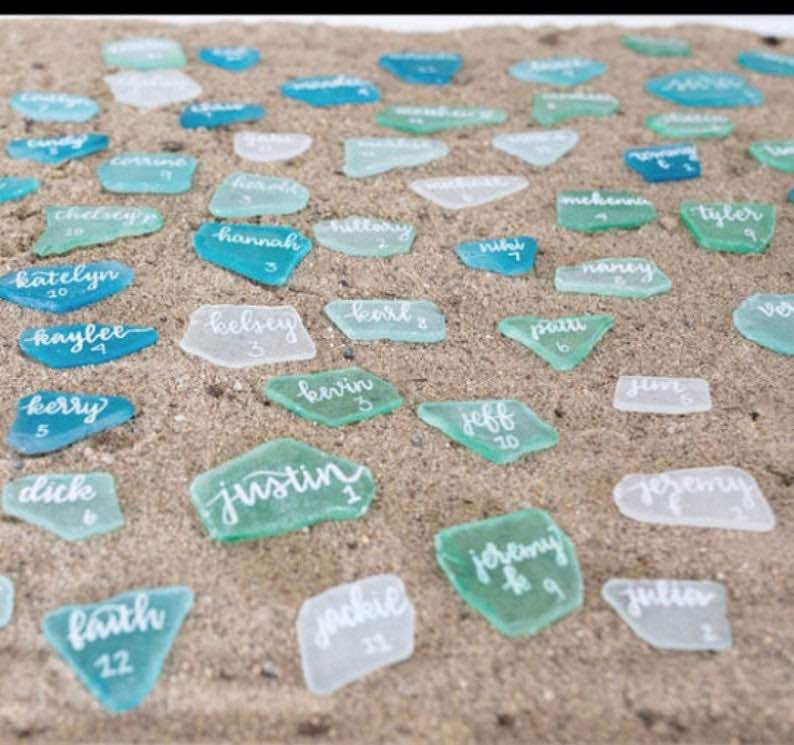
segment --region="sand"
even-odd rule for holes
[[[162,334],[157,346],[104,366],[55,372],[21,356],[16,346],[20,330],[60,319],[0,302],[0,429],[8,430],[18,398],[42,387],[128,396],[138,409],[134,421],[47,456],[26,459],[2,445],[0,475],[3,481],[35,473],[106,470],[116,476],[126,527],[73,545],[7,516],[0,517],[0,570],[17,585],[17,605],[12,623],[0,633],[0,738],[1,742],[516,743],[779,743],[791,741],[793,667],[794,375],[791,359],[762,349],[739,336],[731,324],[732,310],[751,293],[794,291],[791,176],[761,167],[746,151],[752,140],[791,138],[792,81],[744,72],[767,99],[763,107],[728,111],[737,131],[725,141],[698,141],[704,176],[681,183],[647,185],[621,162],[624,148],[662,142],[642,125],[644,117],[676,108],[642,92],[647,78],[685,68],[733,70],[737,51],[761,47],[794,54],[794,39],[772,48],[752,33],[688,26],[665,32],[692,40],[692,59],[645,59],[620,46],[617,26],[571,30],[502,28],[422,35],[282,24],[179,26],[56,20],[0,22],[1,96],[25,89],[61,90],[95,97],[102,111],[90,126],[111,136],[110,152],[54,168],[3,158],[2,174],[41,176],[39,193],[0,208],[0,271],[29,266],[48,204],[152,205],[166,215],[162,232],[72,252],[64,261],[122,260],[136,269],[133,287],[68,319],[151,324]],[[432,537],[440,528],[524,507],[546,508],[575,543],[586,584],[584,607],[532,638],[503,638],[456,595],[435,562]],[[380,489],[366,517],[236,546],[210,542],[188,498],[193,477],[269,439],[288,435],[371,467]],[[354,258],[315,246],[285,288],[267,289],[196,258],[190,242],[217,184],[234,169],[295,178],[312,191],[306,210],[271,222],[294,225],[306,234],[320,220],[357,214],[415,223],[419,236],[410,254],[383,260]],[[106,713],[49,646],[38,628],[43,615],[64,604],[98,601],[129,588],[190,585],[196,598],[153,692],[137,710],[120,716]],[[414,657],[326,697],[313,696],[303,683],[294,622],[301,601],[339,583],[383,572],[400,574],[418,611]],[[765,534],[645,525],[620,516],[611,489],[624,474],[718,464],[738,465],[754,474],[777,516],[778,528]],[[255,101],[268,108],[263,122],[221,130],[185,131],[177,123],[182,104],[145,114],[115,103],[104,81],[100,44],[133,35],[164,35],[181,41],[206,98]],[[587,87],[618,96],[622,112],[607,120],[585,118],[568,122],[582,137],[576,149],[548,170],[537,171],[488,145],[495,134],[531,128],[530,97],[540,87],[510,79],[505,69],[523,57],[585,55],[609,62],[609,71]],[[722,654],[661,652],[641,641],[600,598],[600,587],[610,576],[716,579],[727,584],[735,646]],[[178,345],[191,312],[203,303],[293,304],[319,348],[313,361],[227,371],[183,352]],[[392,133],[374,126],[376,111],[402,102],[504,107],[511,117],[503,126],[440,133],[451,153],[443,160],[361,181],[342,176],[343,139]],[[419,421],[413,410],[423,400],[518,397],[561,432],[559,446],[504,466],[491,464]],[[397,385],[406,404],[392,414],[336,430],[313,424],[263,400],[259,390],[271,375],[317,371],[359,364]],[[447,315],[448,339],[434,346],[348,342],[321,313],[331,299],[379,297],[431,298]],[[733,256],[699,249],[676,215],[687,199],[768,201],[778,205],[777,234],[764,256]],[[577,370],[561,374],[495,329],[500,318],[516,314],[559,315],[612,313],[616,326]],[[556,293],[552,285],[555,266],[619,255],[651,257],[673,280],[672,293],[645,301]],[[103,194],[94,170],[111,153],[165,148],[171,142],[200,159],[192,192],[178,196]],[[653,200],[660,219],[639,229],[586,236],[556,226],[554,203],[558,189],[630,189]],[[612,409],[614,384],[621,374],[705,377],[710,383],[715,408],[706,414],[678,418],[625,413]],[[430,204],[406,188],[413,178],[493,173],[529,176],[529,189],[494,204],[452,213]],[[280,96],[278,86],[293,75],[359,73],[382,88],[383,103],[322,111]],[[465,268],[453,254],[456,242],[512,234],[532,234],[541,246],[535,274],[513,279]],[[404,49],[461,51],[466,64],[448,89],[405,85],[377,67],[379,54]],[[294,161],[259,165],[235,158],[233,130],[310,133],[315,145]],[[251,44],[263,51],[264,63],[240,76],[196,62],[201,45]],[[0,110],[1,139],[84,130],[84,125],[27,124],[5,104]]]

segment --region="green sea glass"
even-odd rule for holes
[[[364,420],[390,412],[402,405],[403,399],[395,387],[388,382],[365,370],[357,367],[351,367],[310,374],[273,377],[262,390],[265,396],[302,417],[330,427],[337,427]]]
[[[681,203],[680,213],[682,221],[690,231],[699,245],[707,249],[742,254],[761,253],[765,251],[775,232],[776,211],[774,205],[763,203],[713,203],[709,204],[688,202]]]
[[[758,161],[767,166],[788,173],[794,173],[794,140],[786,140],[782,141],[763,141],[753,142],[749,147],[749,151]]]
[[[738,331],[746,338],[761,346],[782,354],[794,356],[794,294],[762,294],[753,295],[744,300],[733,314],[733,322]]]
[[[493,462],[501,464],[509,463],[529,453],[549,448],[559,444],[559,435],[553,427],[540,419],[522,402],[514,400],[475,400],[471,401],[447,401],[423,403],[417,407],[417,416],[428,424],[439,429],[452,439]]]
[[[589,116],[603,118],[613,114],[619,109],[619,101],[613,96],[603,93],[579,92],[542,92],[534,94],[532,101],[532,114],[535,121],[544,126],[551,126],[559,122],[569,119],[582,116]]]
[[[532,316],[513,316],[501,320],[498,325],[499,331],[504,335],[526,346],[555,369],[562,371],[572,370],[587,357],[601,338],[613,327],[614,319],[609,315],[587,315],[548,319]]]
[[[712,138],[724,138],[733,133],[735,126],[729,118],[723,115],[691,112],[673,112],[649,116],[645,120],[645,126],[660,136],[671,139]]]
[[[637,228],[656,219],[657,213],[652,203],[643,197],[632,193],[591,190],[577,190],[558,192],[556,205],[558,224],[563,227],[582,232],[595,232],[613,229],[630,229]]]
[[[410,251],[416,236],[415,226],[408,223],[399,223],[358,216],[353,216],[343,219],[334,219],[317,223],[314,227],[314,233],[318,243],[328,248],[351,256],[368,257],[385,257],[397,254],[404,254]]]
[[[668,292],[672,286],[670,279],[658,267],[652,260],[646,258],[628,257],[614,257],[583,262],[574,266],[561,266],[556,269],[554,284],[557,291],[643,299]]]
[[[191,485],[191,500],[212,539],[228,542],[248,540],[287,533],[325,521],[355,519],[365,514],[376,492],[376,485],[368,468],[322,451],[297,440],[283,438],[272,440],[196,477]]]
[[[435,535],[435,550],[438,563],[455,589],[468,605],[485,617],[492,626],[506,636],[532,635],[578,608],[583,601],[583,582],[574,546],[568,537],[556,524],[546,511],[538,509],[523,509],[511,513],[447,528]]]
[[[376,121],[379,126],[419,134],[428,134],[452,128],[486,126],[500,124],[507,120],[507,112],[499,109],[491,109],[467,107],[451,107],[443,106],[395,106],[386,109],[377,114]]]
[[[686,57],[691,55],[691,46],[689,41],[684,39],[667,37],[655,37],[636,35],[626,35],[620,38],[622,45],[644,56],[653,57]]]

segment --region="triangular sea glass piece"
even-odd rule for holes
[[[496,175],[488,176],[452,177],[423,179],[412,182],[409,187],[416,193],[434,203],[448,209],[460,209],[479,206],[498,200],[516,193],[528,187],[529,181],[525,178],[519,176]]]
[[[460,243],[455,248],[456,253],[463,263],[474,269],[489,271],[508,276],[523,275],[533,270],[538,247],[535,239],[528,236],[508,236],[504,237]]]
[[[496,135],[492,140],[492,144],[495,148],[517,157],[535,167],[542,168],[549,166],[575,147],[579,139],[578,135],[574,130],[566,129],[557,130],[540,130]]]
[[[379,66],[388,71],[403,82],[414,84],[433,85],[445,85],[449,83],[460,68],[463,61],[463,56],[456,53],[434,52],[403,52],[383,55],[378,59]]]

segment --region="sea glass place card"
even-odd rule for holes
[[[192,185],[192,180],[198,161],[189,155],[175,154],[164,152],[129,152],[116,155],[97,167],[97,175],[104,190],[116,193],[138,193],[177,194],[189,191]]]
[[[411,190],[443,208],[455,210],[478,206],[502,199],[523,190],[529,186],[529,180],[520,176],[498,175],[474,176],[419,179],[409,184]]]
[[[716,582],[667,579],[636,579],[612,578],[602,586],[602,597],[629,626],[638,637],[659,649],[686,651],[720,651],[728,648],[732,645],[731,630],[727,617],[725,585]]]
[[[181,348],[187,353],[201,357],[216,365],[232,368],[241,368],[264,364],[313,359],[316,355],[316,349],[297,312],[292,306],[218,305],[203,305],[191,314],[188,327],[180,343]]]
[[[180,70],[153,70],[144,72],[138,71],[125,71],[106,76],[103,79],[109,87],[116,101],[146,111],[160,108],[196,98],[203,92],[201,86]]]
[[[385,257],[397,254],[405,254],[409,252],[416,236],[416,229],[412,224],[394,222],[358,216],[352,216],[344,219],[334,219],[317,223],[313,229],[318,243],[328,248],[351,256],[370,257]]]
[[[550,319],[528,315],[507,317],[499,322],[498,328],[503,335],[520,343],[531,350],[556,370],[565,371],[572,370],[588,356],[600,340],[614,325],[614,319],[609,315],[595,315],[569,316]]]
[[[732,316],[733,324],[742,336],[763,347],[785,355],[794,355],[794,294],[775,294],[759,293],[746,298],[734,311]]]
[[[33,246],[33,253],[38,256],[46,256],[66,253],[76,248],[112,242],[123,237],[139,236],[159,231],[163,225],[163,215],[153,208],[116,206],[84,205],[54,206],[45,208],[46,229]]]
[[[730,529],[763,532],[774,529],[776,519],[755,479],[745,470],[731,466],[705,467],[681,469],[655,474],[631,474],[623,477],[613,490],[613,499],[623,515],[642,522],[667,525]]]
[[[767,75],[787,77],[794,77],[794,56],[786,55],[769,51],[755,50],[757,51],[743,51],[738,54],[736,60],[739,65],[754,72]]]
[[[452,128],[490,126],[502,123],[508,119],[507,111],[499,109],[464,107],[409,105],[400,105],[387,108],[376,115],[376,122],[379,126],[416,134],[430,134]]]
[[[124,264],[112,260],[94,263],[71,265],[38,265],[14,271],[0,277],[0,298],[24,307],[52,313],[66,313],[98,302],[128,287],[133,281],[133,270]]]
[[[116,713],[133,710],[150,694],[159,679],[162,668],[185,617],[192,607],[193,593],[188,587],[175,586],[132,590],[116,595],[98,603],[63,606],[45,616],[42,622],[42,630],[47,640],[72,669],[80,681],[106,710]]]
[[[10,579],[4,575],[0,575],[0,628],[7,626],[10,622],[13,613],[15,597],[14,586]]]
[[[605,73],[607,68],[606,64],[595,60],[579,57],[550,57],[552,58],[532,59],[524,60],[513,65],[509,69],[509,74],[514,78],[523,81],[556,86],[573,86],[581,84],[593,79]]]
[[[701,176],[701,168],[696,146],[689,144],[671,144],[649,147],[628,149],[624,153],[624,162],[628,167],[642,176],[644,180],[651,183],[691,179]]]
[[[344,151],[345,157],[343,171],[347,176],[354,178],[362,178],[390,171],[394,169],[416,167],[446,156],[449,151],[447,145],[441,141],[429,138],[364,137],[344,140]]]
[[[651,79],[645,83],[646,92],[681,106],[708,107],[727,107],[760,106],[763,102],[762,92],[749,84],[742,76],[733,73],[696,70],[687,70],[672,73]]]
[[[643,35],[623,35],[620,43],[625,47],[643,56],[652,57],[686,57],[691,55],[691,46],[689,40],[671,37],[654,37]]]
[[[556,202],[558,224],[563,227],[582,232],[596,232],[612,229],[634,229],[653,221],[658,217],[653,204],[647,199],[637,194],[625,192],[591,190],[559,191]]]
[[[608,117],[619,110],[619,100],[610,94],[585,91],[573,92],[541,92],[533,94],[532,103],[532,115],[535,121],[544,126],[552,126],[560,122],[573,118],[584,116],[600,118]]]
[[[193,247],[200,258],[265,285],[276,286],[285,284],[312,247],[311,241],[296,229],[290,226],[236,224],[231,223],[203,223],[193,237]]]
[[[248,122],[257,121],[265,116],[265,109],[261,105],[236,102],[203,101],[190,104],[184,108],[180,115],[180,125],[185,129],[206,128],[210,129],[242,122]]]
[[[672,112],[650,116],[645,119],[645,126],[660,136],[674,139],[681,138],[724,138],[733,133],[735,126],[729,118],[723,115],[717,114],[693,112]]]
[[[260,52],[256,48],[241,46],[216,46],[201,48],[197,55],[198,59],[206,64],[225,70],[236,72],[242,72],[258,64],[261,58]]]
[[[441,341],[446,337],[445,318],[434,302],[423,300],[408,300],[372,299],[370,300],[335,300],[325,305],[324,312],[335,325],[349,338],[355,341],[370,341],[385,340],[397,342],[432,343]]]
[[[260,216],[292,214],[305,208],[309,200],[309,191],[300,183],[291,179],[260,175],[239,171],[235,171],[224,179],[214,193],[209,205],[209,212],[217,217],[228,218],[240,218]]]
[[[762,164],[787,173],[794,173],[794,140],[782,140],[780,141],[759,141],[751,143],[749,147],[749,153]]]
[[[543,130],[501,134],[494,136],[491,143],[495,148],[514,156],[531,165],[538,168],[544,168],[550,166],[575,147],[579,140],[578,134],[574,130],[566,129],[557,130]]]
[[[508,236],[460,243],[455,248],[456,254],[465,265],[474,269],[489,271],[508,276],[523,275],[533,270],[538,249],[537,243],[534,238],[527,236]]]
[[[86,122],[95,116],[98,112],[98,106],[93,99],[82,96],[66,93],[42,91],[22,91],[10,97],[10,105],[16,112],[28,119],[39,122]]]
[[[47,165],[60,165],[70,160],[82,158],[104,150],[108,147],[109,138],[106,134],[90,133],[82,133],[48,137],[13,139],[6,146],[6,153],[13,159],[29,160]]]
[[[623,411],[677,415],[706,412],[712,408],[709,384],[706,380],[699,378],[684,378],[637,376],[620,376],[616,384],[613,403],[615,409]]]
[[[124,522],[117,497],[114,478],[110,473],[95,472],[63,474],[50,473],[28,476],[8,482],[3,489],[2,506],[5,513],[31,524],[42,528],[62,539],[76,541],[115,530],[121,527]]]
[[[233,146],[235,154],[241,158],[254,162],[266,163],[292,159],[306,152],[311,146],[313,140],[309,135],[297,133],[264,133],[249,131],[243,131],[234,133]]]
[[[375,102],[381,99],[380,91],[373,83],[360,77],[343,74],[296,78],[291,80],[281,86],[282,95],[304,102],[317,107],[326,107],[350,104],[363,104]]]
[[[672,286],[670,279],[652,260],[641,257],[613,257],[586,261],[574,266],[562,266],[557,268],[555,272],[554,286],[558,291],[601,295],[629,298],[647,298],[668,292]]]
[[[765,251],[775,233],[776,210],[774,205],[765,203],[705,203],[683,202],[680,208],[681,219],[701,247],[711,250],[743,254],[757,254]]]
[[[382,574],[334,587],[304,601],[299,611],[296,623],[304,679],[309,690],[318,695],[326,695],[375,671],[409,658],[413,654],[415,612],[401,579],[397,575]]]
[[[186,64],[186,58],[178,42],[170,39],[150,37],[140,37],[121,40],[105,43],[102,47],[102,56],[106,65],[136,70],[151,70],[182,67]]]
[[[435,550],[438,563],[456,591],[469,606],[486,618],[495,629],[506,636],[533,635],[577,609],[583,601],[583,584],[577,556],[572,542],[546,511],[538,509],[523,509],[511,513],[442,529],[435,537]]]
[[[134,416],[134,407],[130,401],[122,397],[42,390],[19,399],[15,418],[5,442],[16,451],[29,455],[53,452],[92,435],[125,422]]]
[[[38,179],[32,178],[0,177],[0,204],[6,202],[19,200],[35,192],[39,189],[40,183]]]
[[[318,422],[329,427],[337,427],[364,420],[390,412],[402,405],[403,398],[392,384],[368,371],[357,367],[351,367],[301,375],[278,376],[270,379],[263,390],[265,396],[303,418]]]
[[[365,514],[376,492],[376,485],[368,468],[293,439],[282,438],[272,440],[196,477],[191,484],[191,500],[211,538],[220,541],[239,541],[281,535],[326,521],[356,519]]]
[[[382,55],[378,60],[378,65],[392,74],[403,82],[412,84],[433,85],[448,85],[463,63],[463,56],[457,53],[437,52],[401,52]]]

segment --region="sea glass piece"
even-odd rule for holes
[[[227,462],[196,477],[191,484],[191,500],[211,538],[220,541],[239,541],[281,535],[326,521],[356,519],[365,514],[376,492],[376,485],[368,468],[290,438],[282,438],[269,441]]]
[[[54,313],[66,313],[98,302],[124,289],[133,282],[133,270],[124,264],[112,260],[87,264],[42,266],[38,265],[14,271],[0,277],[0,298],[24,307]]]
[[[372,257],[385,257],[397,254],[404,254],[410,251],[416,236],[415,226],[408,223],[399,223],[358,216],[353,216],[343,219],[334,219],[317,223],[314,227],[314,233],[318,243],[328,248],[351,256]]]
[[[312,139],[309,135],[297,133],[262,133],[250,131],[234,132],[234,153],[244,159],[254,162],[273,162],[295,158],[308,150],[312,143]]]
[[[356,341],[370,341],[385,340],[398,342],[431,343],[442,341],[446,337],[445,319],[438,307],[434,303],[424,300],[402,300],[375,299],[371,300],[335,300],[325,305],[324,312],[337,327],[349,338]]]
[[[414,646],[414,626],[415,612],[401,579],[395,575],[382,574],[334,587],[304,601],[299,611],[296,623],[304,680],[313,694],[326,695],[375,671],[412,657]]]
[[[312,248],[312,241],[291,226],[233,224],[227,223],[203,223],[193,238],[193,247],[200,258],[265,285],[276,286],[285,284],[296,268]]]
[[[633,474],[625,476],[614,488],[613,498],[621,513],[638,521],[657,524],[756,531],[769,531],[775,527],[775,518],[755,479],[745,470],[731,466],[718,466],[675,470],[656,474]]]
[[[291,179],[265,176],[235,170],[217,188],[209,205],[209,212],[218,217],[229,218],[241,218],[268,215],[282,215],[294,213],[305,208],[309,200],[309,191],[301,184]]]
[[[316,355],[316,349],[297,312],[292,306],[221,305],[203,305],[191,314],[189,325],[180,343],[181,348],[188,353],[201,357],[216,365],[232,368],[243,368],[262,364],[313,359]]]
[[[102,55],[105,65],[136,70],[153,70],[183,67],[187,61],[179,43],[170,39],[145,37],[125,39],[104,44],[102,48]]]
[[[514,400],[475,400],[471,401],[445,401],[422,403],[417,408],[417,415],[426,423],[439,429],[452,439],[492,462],[501,464],[510,463],[527,454],[555,446],[559,441],[558,432],[550,425],[539,418],[522,402]]]
[[[14,591],[14,586],[10,579],[4,575],[0,575],[0,629],[8,625],[13,614],[15,594]]]
[[[794,77],[794,56],[780,54],[776,52],[756,50],[757,51],[743,51],[738,54],[736,60],[739,65],[754,72],[768,75],[788,77]]]
[[[284,96],[299,100],[317,107],[325,107],[349,104],[363,104],[375,102],[381,99],[381,94],[378,88],[371,82],[362,78],[344,74],[297,78],[293,79],[282,85],[280,90]]]
[[[200,49],[197,56],[204,63],[226,70],[234,72],[242,72],[258,64],[261,58],[260,52],[256,48],[241,46],[215,46]]]
[[[180,115],[180,125],[184,128],[190,129],[199,128],[215,128],[241,122],[257,121],[265,116],[265,109],[261,105],[233,102],[200,101],[192,103],[185,107]]]
[[[500,321],[498,325],[499,331],[505,336],[519,342],[531,350],[555,369],[561,371],[572,370],[587,358],[597,343],[614,326],[614,318],[609,315],[586,315],[582,316],[569,316],[551,319],[533,316],[518,316],[508,317]]]
[[[719,651],[731,647],[731,629],[727,618],[725,585],[716,582],[664,579],[636,579],[612,578],[602,586],[602,597],[630,627],[636,635],[658,649],[689,651]]]
[[[22,352],[36,361],[49,367],[60,369],[101,364],[132,354],[156,343],[159,337],[158,332],[152,327],[118,324],[90,323],[26,328],[19,336],[19,346]]]
[[[453,128],[487,126],[503,123],[509,117],[505,110],[484,108],[413,105],[400,105],[387,108],[377,114],[376,122],[379,126],[416,134],[429,134]]]
[[[105,150],[108,146],[109,138],[106,134],[88,133],[48,137],[13,139],[7,143],[6,150],[8,156],[14,159],[30,160],[48,165],[59,165],[73,159],[78,159]]]
[[[492,626],[506,636],[532,635],[577,609],[583,601],[583,584],[576,552],[570,539],[556,524],[546,511],[538,509],[523,509],[511,513],[441,529],[435,536],[435,550],[438,563],[455,589],[468,605],[485,617]]]
[[[45,616],[41,627],[47,640],[74,671],[77,677],[106,710],[117,713],[135,709],[155,687],[166,658],[185,617],[192,607],[193,593],[188,587],[175,586],[132,590],[93,604],[63,606]]]
[[[128,152],[116,155],[97,167],[97,174],[104,190],[117,193],[146,193],[175,194],[187,192],[191,189],[193,176],[198,160],[188,155],[159,152],[154,153],[138,152]]]
[[[582,232],[595,232],[612,229],[634,229],[653,221],[657,218],[656,210],[649,200],[637,194],[602,190],[577,190],[558,192],[556,204],[558,224],[566,228]]]
[[[672,73],[648,80],[645,85],[646,91],[660,98],[682,106],[705,107],[726,107],[759,106],[764,102],[762,92],[752,86],[741,76],[733,73],[696,70],[686,70]]]
[[[770,294],[760,293],[746,298],[735,310],[732,317],[735,328],[746,338],[761,346],[786,355],[794,355],[794,294]]]
[[[682,143],[640,148],[627,149],[624,153],[624,162],[628,167],[641,175],[646,182],[661,182],[692,179],[701,176],[701,169],[696,146]]]
[[[494,136],[491,142],[495,148],[514,156],[535,167],[544,168],[556,162],[560,158],[575,147],[579,140],[578,134],[574,130],[566,129],[557,130],[543,130],[501,134]]]
[[[455,247],[456,254],[464,264],[474,269],[489,271],[508,276],[523,275],[533,270],[538,247],[535,239],[528,236],[509,236],[462,243]]]
[[[396,388],[392,384],[357,366],[301,375],[282,376],[271,378],[263,390],[265,396],[303,418],[318,422],[328,427],[337,427],[364,420],[390,412],[402,405],[403,399]]]
[[[417,194],[446,209],[460,209],[479,206],[498,200],[516,193],[528,187],[529,182],[525,177],[504,175],[453,177],[421,179],[411,183],[410,188]]]
[[[645,126],[660,136],[676,139],[683,138],[724,138],[733,133],[735,126],[729,118],[723,115],[694,112],[673,112],[649,116],[645,120]]]
[[[772,168],[788,173],[794,173],[794,140],[786,140],[782,141],[760,141],[751,143],[749,147],[749,152],[761,163]]]
[[[103,79],[109,87],[116,101],[146,111],[164,107],[198,97],[202,92],[201,86],[180,70],[153,70],[144,72],[138,71],[125,71],[106,76]]]
[[[19,200],[38,190],[40,183],[38,179],[32,178],[0,177],[0,203],[11,201]]]
[[[19,399],[15,419],[6,438],[7,445],[28,456],[56,451],[99,432],[123,423],[133,417],[135,411],[131,401],[121,397],[41,390]]]
[[[652,57],[687,57],[691,55],[691,46],[688,40],[670,37],[654,37],[642,35],[623,35],[620,43],[625,47],[643,56]]]
[[[95,116],[98,112],[98,106],[93,99],[73,94],[43,91],[21,91],[10,98],[10,105],[18,113],[28,119],[39,122],[86,122]]]
[[[366,137],[360,138],[346,139],[344,143],[345,158],[343,171],[348,177],[359,178],[375,175],[399,168],[408,168],[418,166],[446,156],[450,150],[443,141],[426,138],[410,138]]]
[[[775,232],[776,210],[774,205],[763,203],[706,203],[682,202],[680,209],[681,219],[701,247],[711,250],[743,254],[765,252]]]
[[[634,376],[620,376],[616,384],[613,404],[616,409],[624,411],[660,414],[680,415],[705,412],[712,408],[709,385],[706,380],[699,378],[685,378]]]
[[[45,208],[46,229],[33,246],[33,253],[38,256],[46,256],[66,253],[76,248],[108,243],[123,237],[139,236],[159,231],[163,225],[163,216],[159,211],[149,208],[118,206],[74,205],[72,206],[53,206]]]
[[[124,522],[119,505],[113,476],[109,473],[96,472],[94,473],[58,474],[49,473],[24,477],[7,483],[3,489],[2,504],[5,513],[40,527],[65,540],[76,541],[115,530],[121,527]]]
[[[587,261],[573,266],[561,266],[556,269],[554,283],[555,287],[558,291],[612,296],[630,298],[647,298],[667,292],[673,287],[671,281],[652,260],[640,257],[614,257]]]
[[[572,86],[584,83],[603,74],[607,68],[606,64],[595,60],[579,57],[553,57],[549,58],[523,60],[509,67],[509,74],[514,78],[522,81],[557,86]]]
[[[603,118],[611,115],[619,110],[619,100],[610,94],[582,91],[574,92],[541,92],[533,94],[532,105],[532,115],[535,121],[544,126],[552,126],[560,122],[573,118],[584,116]]]
[[[435,85],[445,85],[449,84],[462,65],[463,59],[462,54],[439,52],[402,52],[383,55],[378,59],[379,66],[391,73],[401,81],[412,84]]]

